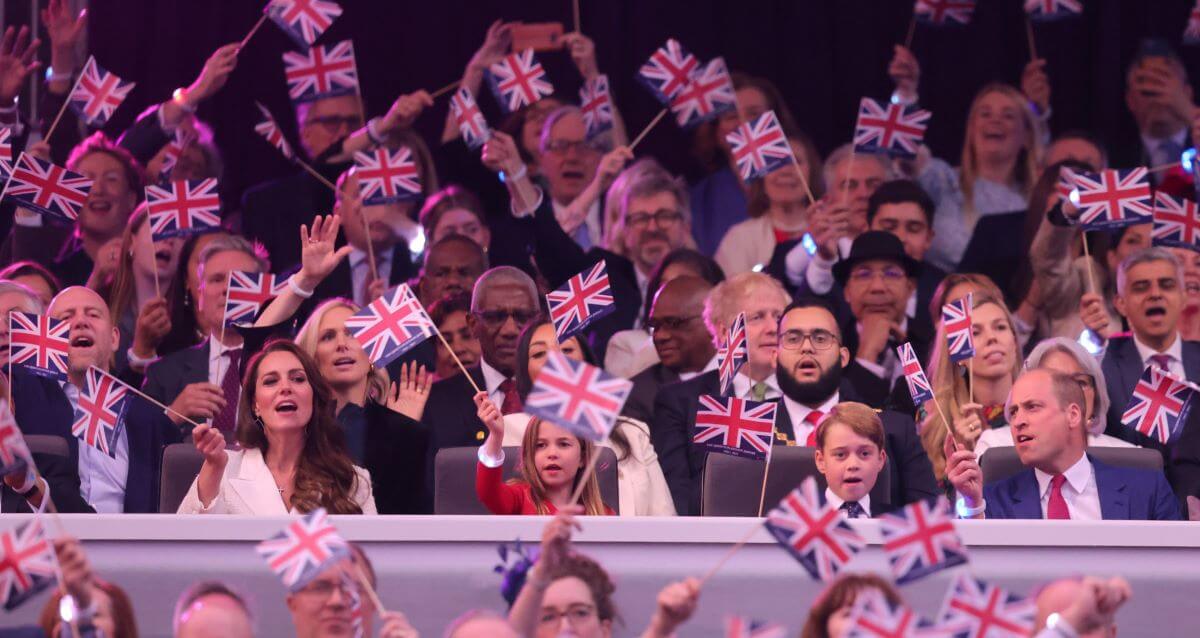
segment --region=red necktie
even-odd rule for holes
[[[819,410],[813,410],[808,413],[804,419],[805,422],[811,425],[813,429],[810,431],[805,444],[808,447],[816,447],[817,443],[816,438],[817,427],[827,414]]]
[[[1168,371],[1170,370],[1169,366],[1173,359],[1171,355],[1159,353],[1150,356],[1149,358],[1153,365],[1157,366],[1161,371]]]
[[[236,426],[237,411],[240,394],[240,382],[239,365],[242,352],[242,348],[235,348],[224,351],[221,356],[229,359],[221,384],[222,391],[227,405],[213,418],[213,426],[224,434],[228,443],[233,443]]]
[[[1071,518],[1066,501],[1062,493],[1062,487],[1066,480],[1064,475],[1054,475],[1051,480],[1050,494],[1046,512],[1046,518],[1050,520],[1068,520]]]
[[[501,411],[503,415],[518,413],[523,410],[523,405],[516,388],[515,382],[511,379],[505,379],[497,388],[503,393],[503,397],[501,407]]]

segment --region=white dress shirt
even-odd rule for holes
[[[681,381],[687,381],[692,379],[701,374],[718,369],[717,357],[714,355],[701,370],[694,372],[680,372],[679,375]],[[736,378],[735,379],[735,389],[737,385]],[[770,394],[770,390],[768,390],[768,394]]]
[[[493,401],[497,407],[503,406],[504,392],[499,389],[500,384],[508,378],[502,373],[491,366],[481,357],[480,362],[485,384],[483,389],[487,392],[489,399]]]
[[[752,380],[743,373],[739,372],[734,378],[733,385],[733,395],[739,398],[753,400],[753,388],[757,382]],[[766,384],[765,400],[774,400],[779,398],[782,394],[777,382],[776,375],[773,373],[762,381]]]
[[[783,401],[790,420],[794,439],[798,445],[802,445],[807,441],[810,434],[816,428],[805,420],[814,409],[798,402],[783,394]],[[840,392],[834,392],[826,401],[816,408],[827,415],[840,401]]]
[[[1166,138],[1154,138],[1147,135],[1141,135],[1144,150],[1148,156],[1151,166],[1159,166],[1179,163],[1181,159],[1179,154],[1170,157],[1163,148],[1165,142],[1177,147],[1181,153],[1187,146],[1187,138],[1188,132],[1187,128],[1181,128],[1178,132]]]
[[[826,503],[833,505],[835,508],[840,509],[845,502],[845,500],[839,497],[827,487],[824,492]],[[864,513],[864,518],[869,518],[872,516],[870,506],[870,497],[868,493],[861,498],[858,502]]]
[[[115,443],[115,458],[110,456],[85,443],[78,444],[78,469],[80,480],[80,492],[83,499],[99,513],[123,513],[126,488],[129,469],[129,451],[127,429],[123,427],[118,431]],[[68,382],[63,382],[62,387],[74,411],[78,404],[79,388]]]
[[[1093,467],[1085,453],[1077,462],[1063,473],[1066,480],[1062,487],[1061,491],[1072,520],[1086,520],[1095,521],[1102,520],[1101,505]],[[1039,489],[1043,518],[1047,517],[1047,509],[1050,497],[1052,475],[1035,468],[1034,470]]]
[[[1171,357],[1168,369],[1171,374],[1180,379],[1186,379],[1186,374],[1182,359],[1182,339],[1177,333],[1171,345],[1161,353],[1146,345],[1140,342],[1134,334],[1133,338],[1134,344],[1141,359],[1144,367],[1152,364],[1150,357],[1157,354],[1163,354]]]
[[[367,276],[370,271],[370,263],[368,254],[354,247],[350,253],[348,258],[351,269],[353,300],[362,305],[369,303],[373,299],[366,299],[367,289]],[[389,283],[392,270],[392,250],[375,252],[376,271],[376,278],[381,278]]]
[[[599,200],[595,200],[585,213],[584,222],[569,235],[585,250],[602,245],[602,235],[600,219],[601,210]],[[551,197],[551,203],[556,219],[563,219],[568,206],[560,204]]]

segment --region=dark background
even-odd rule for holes
[[[723,54],[731,69],[767,77],[779,85],[799,122],[825,153],[850,137],[860,96],[886,97],[893,90],[885,71],[894,45],[905,38],[913,0],[580,0],[583,32],[595,39],[601,71],[607,73],[632,138],[660,107],[633,79],[634,71],[666,37],[675,37],[702,59]],[[432,90],[457,79],[493,19],[561,22],[571,31],[571,0],[342,0],[345,12],[320,41],[354,40],[368,118],[382,113],[398,94],[422,88]],[[1144,36],[1159,36],[1178,46],[1191,4],[1190,0],[1087,0],[1083,17],[1035,27],[1039,55],[1048,59],[1053,92],[1054,130],[1086,128],[1114,144],[1137,138],[1123,101],[1124,68]],[[214,48],[242,38],[258,18],[264,2],[251,0],[93,0],[90,12],[90,47],[101,65],[139,84],[106,129],[113,134],[125,128],[144,107],[167,98],[174,88],[189,84]],[[921,99],[934,115],[927,139],[935,154],[957,165],[966,111],[976,90],[992,80],[1016,84],[1029,57],[1022,0],[981,0],[971,25],[959,29],[918,26],[913,47],[922,65]],[[198,113],[213,125],[226,162],[225,190],[234,198],[247,186],[291,170],[284,160],[253,133],[255,99],[274,110],[291,140],[296,138],[279,56],[293,44],[269,21],[248,44],[228,85]],[[690,169],[688,137],[666,119],[637,151],[654,155],[679,173]],[[576,101],[580,79],[564,52],[541,56],[558,91]],[[417,124],[432,145],[439,137],[448,101],[444,97]],[[27,22],[28,3],[21,0],[6,1],[8,24]],[[1200,51],[1179,47],[1190,69],[1200,69]],[[489,94],[479,100],[493,125],[500,120]]]

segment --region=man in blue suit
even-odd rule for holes
[[[1011,519],[1134,520],[1180,520],[1178,501],[1161,471],[1108,466],[1086,454],[1087,438],[1083,415],[1084,396],[1081,388],[1070,376],[1046,369],[1035,369],[1022,374],[1013,385],[1006,408],[1018,456],[1028,469],[1012,476],[986,485],[973,451],[955,445],[952,437],[947,437],[947,477],[959,493],[958,512],[961,517]]]

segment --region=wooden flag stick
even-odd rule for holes
[[[775,432],[775,427],[773,426],[771,437],[771,446],[768,450],[764,465],[763,477],[760,489],[760,499],[757,516],[762,517],[765,499],[765,491],[767,485],[772,455],[772,450],[774,446]]]
[[[629,145],[629,149],[632,151],[663,117],[669,112],[669,108],[663,108],[658,114],[639,134]]]
[[[584,489],[587,484],[589,478],[593,475],[599,456],[599,444],[593,445],[593,452],[586,468],[578,484],[575,488],[569,502],[572,505],[576,504],[581,497]]]
[[[156,298],[161,298],[162,296],[160,283],[157,268],[154,273],[154,280],[155,284]],[[152,230],[149,238],[151,254],[153,255],[154,249],[153,231]],[[150,223],[148,215],[144,222],[146,224]]]
[[[336,193],[337,189],[336,185],[331,182],[310,165],[299,158],[293,158],[295,163],[297,164],[320,182]]]
[[[572,0],[573,8],[574,32],[581,33],[581,29],[580,10],[579,0]]]
[[[974,404],[974,381],[973,360],[973,356],[972,359],[968,360],[969,390],[969,402]]]
[[[455,89],[460,85],[460,81],[457,80],[440,88],[430,94],[431,99],[436,99],[441,96]]]
[[[453,359],[464,375],[468,380],[476,393],[483,392],[476,383],[471,375],[467,371],[464,365],[454,352],[436,325],[433,326],[436,335],[450,354]]]
[[[1148,168],[1146,170],[1148,174],[1154,174],[1164,172],[1176,167],[1182,167],[1182,162],[1172,162],[1163,164]]]
[[[168,406],[153,398],[143,392],[137,388],[124,383],[106,371],[100,371],[104,374],[112,378],[125,387],[130,391],[156,406],[162,409],[166,412],[174,415],[191,424],[197,428],[201,425],[190,418],[174,410]]]
[[[54,131],[59,123],[70,103],[70,98],[77,87],[82,77],[82,72],[72,86],[72,89],[67,94],[63,104],[42,140],[48,143]]]
[[[801,178],[802,184],[809,199],[809,206],[816,204],[816,199],[811,188],[807,177],[804,170],[800,166],[793,152],[791,155],[791,161],[799,173]]]
[[[253,35],[258,31],[265,22],[268,16],[265,12],[259,19],[248,33],[239,44],[238,49],[239,51],[244,48]]]
[[[911,49],[913,39],[915,34],[916,24],[916,16],[914,15],[910,20],[904,44],[906,49]]]
[[[1038,59],[1035,40],[1034,31],[1031,20],[1026,15],[1025,22],[1025,27],[1030,53],[1032,61]]]
[[[1088,278],[1089,286],[1089,293],[1096,294],[1096,287],[1094,279],[1094,275],[1092,266],[1093,264],[1087,239],[1087,231],[1081,231],[1081,238],[1083,246],[1083,251],[1086,258],[1085,262],[1085,266]]]
[[[366,591],[372,603],[376,609],[378,614],[382,616],[386,611],[374,588],[371,584],[361,564],[355,562],[356,572],[358,579]]]
[[[370,270],[371,276],[366,282],[366,286],[373,280],[379,277],[376,259],[369,227],[363,207],[363,202],[361,190],[360,189],[358,212],[363,227],[364,235],[364,239],[367,249],[368,263]],[[370,303],[369,298],[363,303]]]
[[[722,557],[704,576],[700,582],[701,589],[707,581],[738,551],[760,530],[760,524],[756,523],[745,535],[726,552]]]

